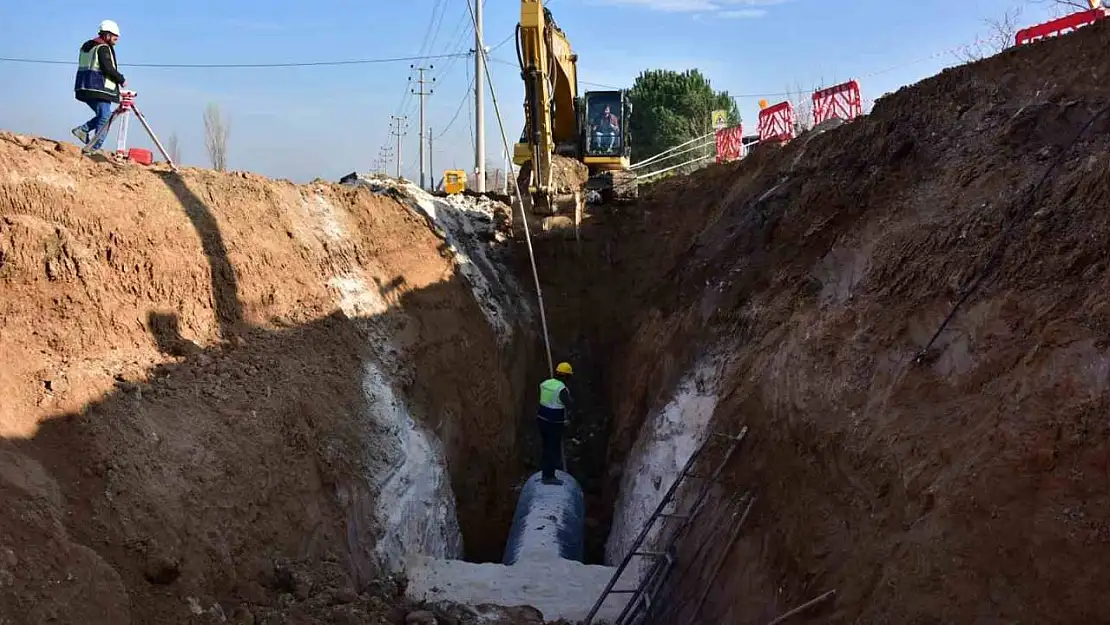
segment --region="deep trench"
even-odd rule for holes
[[[603,256],[604,247],[587,244],[583,249],[572,242],[540,238],[533,241],[549,327],[553,362],[569,361],[576,371],[567,385],[577,403],[564,436],[565,468],[583,488],[586,511],[583,560],[587,564],[604,564],[605,550],[616,498],[605,490],[614,470],[608,452],[613,423],[609,387],[613,320],[630,318],[617,312],[605,286],[608,271],[594,271]],[[536,419],[539,384],[550,375],[538,318],[534,320],[536,332],[530,340],[515,344],[505,360],[506,365],[527,370],[522,380],[518,371],[503,372],[515,384],[522,384],[516,414],[503,417],[507,420],[518,419],[517,466],[495,468],[499,475],[496,497],[476,496],[488,503],[481,523],[462,523],[464,559],[470,562],[501,562],[521,485],[540,468],[540,444]],[[514,241],[508,251],[509,270],[513,272],[535,311],[535,288],[525,244]],[[473,494],[456,491],[457,506],[472,505]],[[473,465],[448,467],[451,472],[473,470]]]
[[[586,511],[583,555],[586,564],[604,564],[605,544],[610,530],[615,500],[606,489],[615,467],[609,453],[610,436],[613,428],[612,402],[610,380],[616,320],[631,318],[620,310],[608,286],[614,278],[604,260],[608,230],[599,222],[580,245],[572,241],[549,238],[535,239],[533,245],[546,311],[553,362],[567,361],[573,365],[574,375],[567,385],[577,404],[564,437],[565,468],[580,484],[584,492]],[[522,455],[529,474],[540,469],[540,444],[535,419],[539,383],[549,375],[542,336],[537,336],[532,369],[522,411],[525,416],[521,435]],[[531,298],[536,296],[526,246],[520,242],[513,249],[514,269]]]
[[[566,360],[573,363],[575,374],[567,384],[577,403],[564,437],[566,469],[579,483],[585,495],[586,511],[583,561],[587,564],[604,564],[605,543],[609,532],[614,502],[604,496],[606,477],[612,471],[607,459],[612,420],[606,388],[604,358],[597,355],[600,350],[590,341],[583,338],[552,352],[555,362]],[[491,518],[500,518],[499,523],[463,524],[464,560],[471,562],[500,562],[511,525],[511,517],[523,482],[540,469],[540,442],[535,418],[539,385],[548,375],[542,336],[535,336],[532,345],[520,347],[532,354],[520,403],[514,416],[519,417],[519,466],[509,468],[510,479],[505,482],[496,498],[498,511],[491,510]],[[467,505],[465,493],[456,492],[457,506]],[[465,471],[467,467],[451,467],[451,471]]]
[[[609,531],[614,501],[607,501],[603,494],[606,476],[610,469],[607,462],[607,451],[612,420],[604,382],[604,366],[594,354],[594,347],[587,340],[567,346],[552,356],[557,362],[563,360],[573,363],[575,374],[567,384],[577,403],[564,437],[565,468],[579,483],[585,495],[586,513],[584,540],[584,563],[589,564],[604,564],[605,544]],[[521,437],[524,462],[528,475],[540,470],[540,443],[534,416],[536,409],[537,390],[526,394],[525,411],[526,418]],[[534,378],[537,386],[546,375],[546,365],[541,363]],[[543,354],[541,345],[538,354]]]

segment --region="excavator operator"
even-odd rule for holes
[[[609,105],[605,105],[603,111],[598,118],[594,127],[595,139],[598,148],[607,152],[611,152],[617,145],[620,123],[619,119],[612,113]]]
[[[563,467],[562,444],[563,431],[567,422],[566,411],[573,408],[573,401],[565,383],[574,374],[570,363],[562,362],[556,368],[555,376],[546,380],[540,385],[539,404],[537,418],[542,447],[541,461],[542,483],[549,485],[561,485],[562,481],[557,478],[555,470]]]

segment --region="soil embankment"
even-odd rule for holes
[[[675,610],[658,622],[682,622],[695,610],[702,587],[712,587],[701,616],[711,622],[761,623],[831,589],[838,594],[814,613],[820,623],[1101,622],[1110,620],[1110,598],[1102,591],[1110,577],[1110,499],[1104,486],[1110,470],[1110,304],[1107,250],[1110,246],[1110,87],[1105,66],[1086,63],[1110,46],[1110,24],[1103,23],[953,70],[882,98],[869,116],[824,133],[800,137],[782,149],[764,147],[746,160],[664,183],[637,207],[640,218],[611,230],[607,264],[626,266],[609,285],[629,326],[609,354],[609,394],[614,422],[609,461],[625,472],[611,475],[606,492],[611,501],[643,465],[629,456],[644,422],[664,409],[682,378],[711,359],[714,371],[704,390],[716,404],[709,430],[732,432],[749,425],[749,443],[724,474],[733,493],[751,489],[760,496],[742,538],[732,547],[712,510],[703,515],[684,551],[689,556],[708,537],[707,553],[728,555],[719,577],[706,580],[712,566],[687,566],[668,604]]]
[[[279,613],[308,622],[379,622],[400,602],[376,563],[396,563],[408,552],[461,557],[459,526],[468,557],[498,559],[515,502],[507,494],[522,472],[516,446],[524,367],[533,344],[527,319],[510,317],[495,325],[456,261],[456,251],[429,226],[430,216],[391,194],[331,184],[298,186],[253,175],[143,168],[82,159],[72,145],[0,133],[0,351],[6,359],[0,370],[0,611],[22,622],[95,623],[186,623],[202,618],[266,619]]]

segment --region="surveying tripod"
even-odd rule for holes
[[[120,90],[120,105],[113,111],[108,121],[87,143],[82,152],[89,155],[92,151],[91,146],[96,144],[102,137],[107,135],[117,118],[121,120],[117,140],[117,149],[115,154],[116,158],[127,158],[126,143],[129,124],[129,113],[133,112],[172,169],[177,172],[176,165],[152,130],[143,114],[134,102],[138,92],[128,90]]]

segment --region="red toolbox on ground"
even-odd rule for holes
[[[153,162],[153,153],[149,150],[137,148],[130,148],[128,154],[129,159],[137,163],[144,165],[151,165]]]

